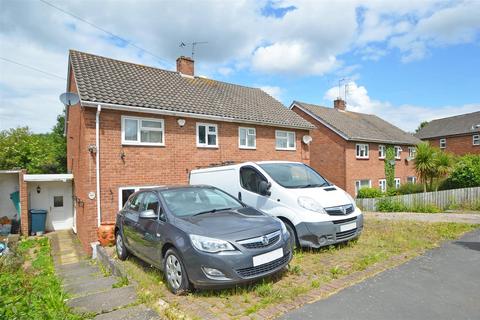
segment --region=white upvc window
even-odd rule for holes
[[[212,148],[217,148],[218,146],[218,128],[216,124],[201,123],[197,123],[196,127],[197,129],[197,135],[196,133],[197,141],[197,147]]]
[[[416,157],[416,147],[408,147],[409,157],[409,158],[413,158],[412,159]]]
[[[134,193],[140,190],[143,190],[152,188],[156,188],[159,186],[131,186],[127,187],[122,187],[118,188],[118,192],[119,198],[118,196],[119,202],[118,200],[119,207],[120,211],[128,200],[129,197]]]
[[[400,188],[401,184],[401,180],[400,178],[396,178],[394,179],[395,187],[396,189]]]
[[[385,145],[379,145],[378,147],[378,151],[379,159],[384,159],[386,154],[386,149]]]
[[[277,130],[275,131],[276,143],[276,150],[296,150],[296,143],[295,132],[291,131],[287,131]]]
[[[369,145],[367,144],[356,144],[356,158],[363,159],[368,159],[369,157]]]
[[[402,149],[400,146],[396,146],[394,147],[395,155],[395,159],[401,159],[401,155]]]
[[[360,189],[367,187],[371,187],[371,180],[367,179],[364,179],[360,180],[356,180],[355,183],[355,193],[357,194]]]
[[[387,186],[386,179],[379,179],[379,187],[382,192],[386,192]]]
[[[256,147],[256,130],[255,128],[245,127],[239,127],[239,148],[242,149],[255,149]]]
[[[475,146],[480,145],[480,135],[478,134],[474,134],[472,137],[472,144]]]
[[[446,138],[441,138],[439,141],[439,146],[441,149],[445,149],[447,145],[447,143]]]
[[[407,183],[415,184],[417,180],[418,179],[414,176],[410,176],[408,177],[407,178]]]
[[[164,119],[148,118],[144,118],[125,116],[121,116],[121,136],[122,144],[127,145],[137,145],[160,146],[165,146],[164,135]]]

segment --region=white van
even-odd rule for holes
[[[310,247],[315,248],[349,240],[359,236],[363,227],[363,215],[351,196],[343,190],[329,182],[309,166],[298,162],[276,161],[262,161],[192,170],[190,174],[190,184],[195,185],[201,184],[212,185],[225,191],[250,206],[276,217],[284,221],[297,246]]]

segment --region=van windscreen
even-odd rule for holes
[[[329,186],[330,183],[310,167],[300,163],[268,163],[266,164],[260,164],[260,167],[268,173],[277,183],[286,188],[308,188]]]

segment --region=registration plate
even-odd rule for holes
[[[253,265],[254,267],[265,264],[280,258],[283,257],[283,248],[280,248],[273,251],[264,254],[258,255],[253,257]]]
[[[340,232],[348,231],[356,228],[356,222],[352,222],[354,223],[351,223],[343,225],[340,226]]]

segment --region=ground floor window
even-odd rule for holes
[[[417,178],[414,176],[410,176],[408,177],[407,178],[407,183],[415,184],[417,182]]]
[[[151,188],[155,188],[157,186],[138,186],[134,187],[120,187],[119,190],[119,210],[122,209],[125,204],[128,200],[131,195],[137,191]]]
[[[379,187],[382,192],[385,192],[387,188],[386,179],[380,179],[379,182]]]
[[[395,188],[397,189],[400,188],[401,183],[401,179],[399,178],[395,178],[394,180],[395,184]]]
[[[371,180],[367,179],[364,179],[360,180],[356,180],[355,183],[355,193],[357,194],[360,189],[367,187],[371,187]]]

